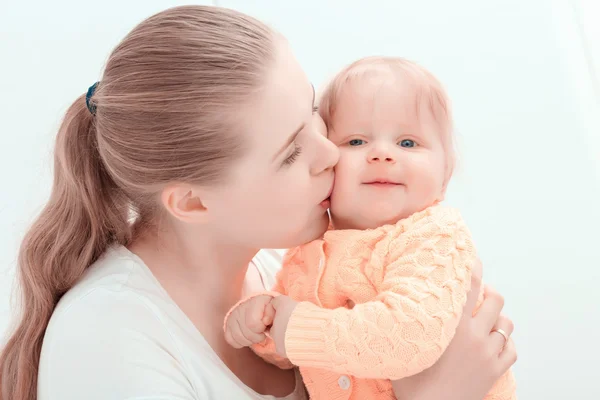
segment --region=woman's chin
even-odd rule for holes
[[[314,217],[307,223],[303,226],[291,231],[286,235],[281,233],[271,238],[273,243],[267,248],[288,249],[303,245],[317,239],[322,238],[323,234],[327,231],[329,224],[329,216],[327,212],[324,212],[323,215],[315,219]]]
[[[330,212],[326,211],[321,218],[317,224],[315,224],[317,229],[315,229],[314,236],[316,236],[310,239],[309,240],[309,241],[317,239],[322,237],[327,230],[329,226],[330,222],[330,218],[329,213]]]
[[[301,236],[301,243],[297,244],[298,245],[304,244],[317,239],[322,238],[323,235],[327,230],[329,226],[329,215],[326,210],[319,219],[310,223],[306,228],[304,232]]]

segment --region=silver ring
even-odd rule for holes
[[[504,337],[505,340],[502,349],[504,349],[508,341],[509,337],[507,333],[503,330],[499,328],[497,329],[495,329],[491,332],[496,332],[500,334]]]

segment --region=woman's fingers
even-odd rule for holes
[[[491,332],[498,319],[504,304],[504,299],[496,290],[485,284],[484,291],[484,299],[474,319],[475,319],[487,330]]]
[[[472,271],[471,280],[471,288],[467,295],[467,298],[464,310],[464,315],[472,316],[476,305],[479,294],[481,290],[482,276],[482,264],[478,258],[475,263]]]
[[[483,268],[482,263],[480,259],[476,259],[472,269],[472,276],[476,281],[478,291],[479,289],[480,291],[481,287]]]
[[[500,315],[490,334],[490,338],[494,344],[494,348],[497,348],[499,353],[504,349],[512,334],[514,329],[514,325],[512,321],[507,317],[503,315]]]
[[[501,370],[506,370],[510,368],[517,360],[517,353],[515,343],[510,337],[503,351],[499,354],[499,359],[501,363]]]

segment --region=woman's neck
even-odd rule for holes
[[[168,230],[163,230],[155,234],[147,234],[136,239],[129,248],[144,261],[161,284],[169,294],[191,319],[221,318],[240,299],[248,266],[258,250],[242,248],[219,240],[213,235],[196,231],[192,232]]]
[[[128,248],[143,260],[172,299],[194,325],[203,338],[229,369],[247,385],[261,393],[283,396],[290,393],[295,385],[294,373],[290,370],[281,370],[261,359],[248,348],[234,349],[225,340],[223,330],[224,316],[242,297],[243,287],[248,267],[257,250],[247,249],[229,242],[217,240],[214,235],[180,230],[176,232],[163,230],[157,234],[138,237]],[[271,376],[275,379],[265,381],[264,376]]]

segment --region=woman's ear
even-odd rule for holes
[[[191,185],[175,184],[163,189],[161,196],[162,204],[169,213],[180,221],[190,223],[198,223],[202,222],[206,219],[207,209],[204,205],[201,199],[201,190],[190,186]]]

